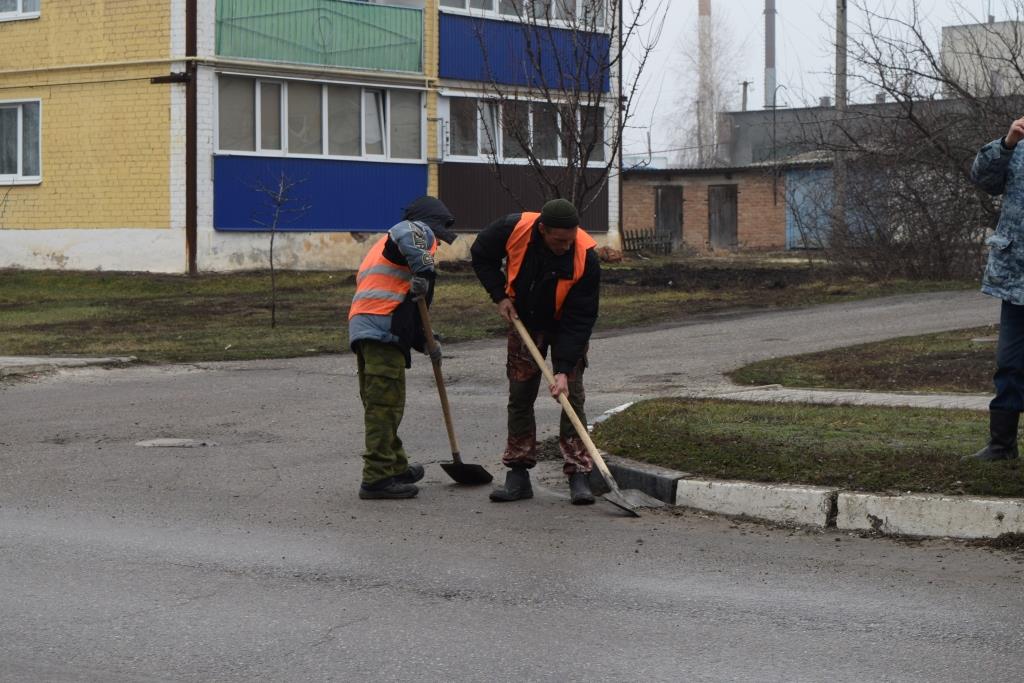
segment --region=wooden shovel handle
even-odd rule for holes
[[[609,487],[613,491],[618,492],[619,488],[598,450],[592,440],[586,427],[579,418],[565,394],[560,393],[558,399],[564,411],[569,418]],[[540,368],[549,385],[555,384],[555,379],[543,356],[540,352],[527,329],[518,318],[513,318],[512,321],[519,335],[529,350],[535,362]]]
[[[460,453],[453,425],[450,408],[443,377],[440,361],[431,359],[435,380],[441,404],[453,458],[454,463],[462,464]],[[427,304],[424,298],[420,297],[417,301],[428,351],[432,353],[436,350],[437,346],[433,333]]]

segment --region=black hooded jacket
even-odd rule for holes
[[[390,318],[390,333],[397,338],[397,344],[405,356],[407,368],[411,366],[411,349],[423,352],[425,348],[425,338],[417,305],[411,293],[392,312]],[[434,237],[451,244],[457,236],[451,228],[455,218],[444,203],[432,196],[425,196],[416,200],[403,210],[403,221],[414,221],[428,225]],[[415,275],[429,280],[430,285],[426,299],[428,304],[432,301],[435,276],[434,262],[428,251],[434,242],[429,237],[424,244],[415,246],[424,252],[420,261],[411,263],[392,237],[396,230],[404,227],[403,234],[409,237],[408,227],[399,224],[390,229],[383,251],[383,257],[397,265],[411,267]],[[360,339],[351,339],[354,346]]]
[[[517,313],[526,327],[533,332],[543,331],[550,344],[552,363],[556,373],[570,373],[584,356],[597,318],[599,305],[600,261],[594,250],[588,250],[582,277],[570,290],[564,302],[561,319],[555,319],[555,292],[559,279],[571,279],[574,275],[574,249],[560,256],[550,252],[534,224],[530,242],[525,254],[523,263],[513,285]],[[506,275],[501,263],[506,257],[506,244],[522,214],[511,214],[493,222],[480,232],[471,248],[472,264],[479,280],[496,304],[506,297]]]

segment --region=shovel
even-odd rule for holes
[[[591,439],[586,427],[581,421],[572,407],[567,396],[563,393],[557,397],[564,411],[572,423],[587,449],[610,491],[603,496],[605,500],[635,516],[640,517],[639,509],[643,507],[662,507],[662,502],[636,489],[620,489],[606,465],[603,458]],[[529,350],[534,360],[542,371],[549,385],[553,385],[555,381],[553,374],[523,323],[516,317],[512,321],[519,335]]]
[[[440,361],[432,359],[432,365],[451,449],[453,462],[449,463],[440,463],[441,467],[456,483],[466,485],[481,485],[489,483],[493,480],[493,476],[482,466],[473,464],[467,464],[462,461],[455,434]],[[427,345],[428,351],[433,353],[437,347],[432,330],[426,299],[419,297],[417,301]]]

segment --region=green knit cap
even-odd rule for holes
[[[554,228],[574,228],[578,226],[579,220],[577,211],[573,204],[567,200],[559,198],[547,202],[543,206],[540,219],[542,223],[546,226]]]

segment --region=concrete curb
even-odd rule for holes
[[[837,528],[847,530],[873,530],[884,534],[928,537],[983,538],[994,538],[1007,533],[1024,533],[1024,500],[1015,498],[976,498],[921,494],[908,494],[892,496],[858,493],[840,493],[838,499]]]
[[[675,505],[677,482],[690,475],[684,473],[611,455],[601,450],[602,456],[619,487],[623,489],[637,489],[669,505]],[[609,490],[596,467],[590,475],[591,490],[600,495]]]
[[[826,528],[833,523],[836,500],[839,493],[838,489],[809,486],[764,484],[737,481],[724,481],[697,479],[679,480],[677,487],[676,504],[719,514],[750,517],[780,523]]]
[[[0,357],[0,378],[51,372],[61,369],[94,366],[104,366],[128,364],[137,361],[137,357],[131,356],[122,357],[98,357],[94,358],[56,357]]]
[[[778,523],[853,531],[874,531],[885,535],[971,539],[996,538],[1007,533],[1024,534],[1024,499],[960,497],[922,494],[886,495],[843,491],[836,488],[695,478],[689,474],[607,455],[609,467],[621,488],[634,488],[669,504],[729,516],[740,516]],[[599,476],[591,481],[595,492],[606,490]]]
[[[606,454],[601,452],[620,487],[637,489],[669,504],[730,516],[739,516],[779,523],[853,531],[871,531],[886,535],[970,539],[996,538],[1005,534],[1024,534],[1024,498],[965,497],[909,493],[900,495],[848,492],[837,488],[705,479],[686,473]],[[608,490],[596,470],[590,479],[595,493]]]

